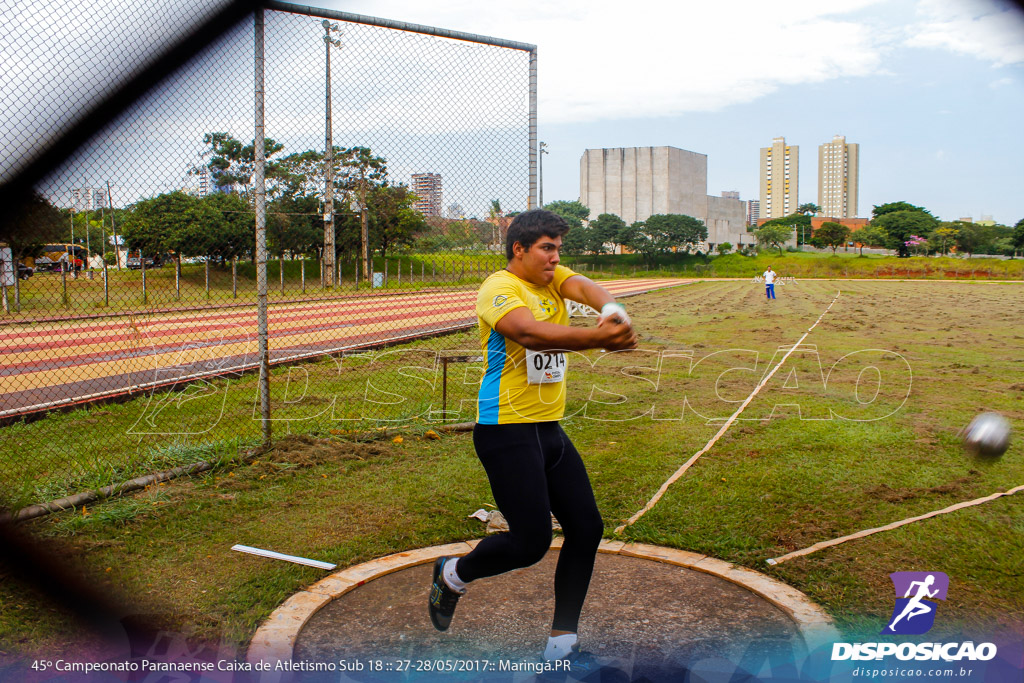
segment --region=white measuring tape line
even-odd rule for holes
[[[670,486],[681,477],[690,466],[713,446],[735,421],[738,417],[794,351],[820,322],[838,299],[841,293],[840,289],[833,300],[813,325],[811,325],[799,340],[790,348],[779,362],[758,385],[709,441],[673,474],[659,489],[643,508],[632,516],[626,522],[615,529],[615,533],[620,533],[633,524],[657,504]]]
[[[896,522],[880,527],[865,530],[827,541],[821,542],[800,550],[795,551],[779,557],[765,560],[770,565],[776,565],[793,558],[809,554],[825,548],[841,544],[847,541],[865,537],[877,533],[894,529],[912,523],[965,508],[982,504],[1001,497],[1024,491],[1024,484],[1003,492],[998,492],[982,498],[955,504],[946,508]]]

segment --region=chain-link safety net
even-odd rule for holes
[[[531,47],[367,19],[277,4],[237,23],[157,83],[148,83],[76,149],[62,150],[0,233],[0,358],[0,454],[1,506],[13,510],[172,468],[232,458],[261,442],[256,234],[258,181],[255,135],[259,16],[263,17],[265,204],[270,426],[275,436],[291,433],[335,435],[398,423],[474,420],[475,293],[480,281],[504,264],[504,237],[511,214],[531,207]],[[7,72],[0,94],[1,181],[16,177],[109,94],[161,59],[170,43],[183,44],[222,4],[178,1],[169,6],[54,2],[4,5],[0,46]]]

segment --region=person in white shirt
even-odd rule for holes
[[[776,274],[769,265],[763,276],[766,287],[766,298],[770,300],[775,299],[774,285],[774,281],[776,277]]]

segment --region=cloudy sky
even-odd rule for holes
[[[609,0],[508,0],[498,3],[461,0],[322,0],[323,7],[522,41],[539,46],[539,131],[551,154],[544,158],[544,201],[579,197],[579,159],[586,148],[671,145],[708,155],[708,193],[739,189],[742,199],[758,198],[758,154],[776,135],[801,148],[800,202],[817,201],[817,146],[840,134],[861,147],[859,215],[869,216],[872,205],[901,200],[925,206],[944,219],[987,216],[1009,225],[1024,217],[1024,16],[1014,5],[988,0],[808,0],[625,3]]]

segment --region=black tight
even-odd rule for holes
[[[473,436],[476,452],[487,473],[496,504],[508,522],[510,531],[485,537],[471,553],[459,559],[456,569],[460,578],[467,582],[531,565],[539,561],[549,548],[552,536],[551,517],[552,512],[562,526],[564,539],[555,574],[555,609],[552,630],[576,632],[580,613],[590,582],[596,553],[603,534],[603,524],[582,459],[558,422],[475,426]]]

